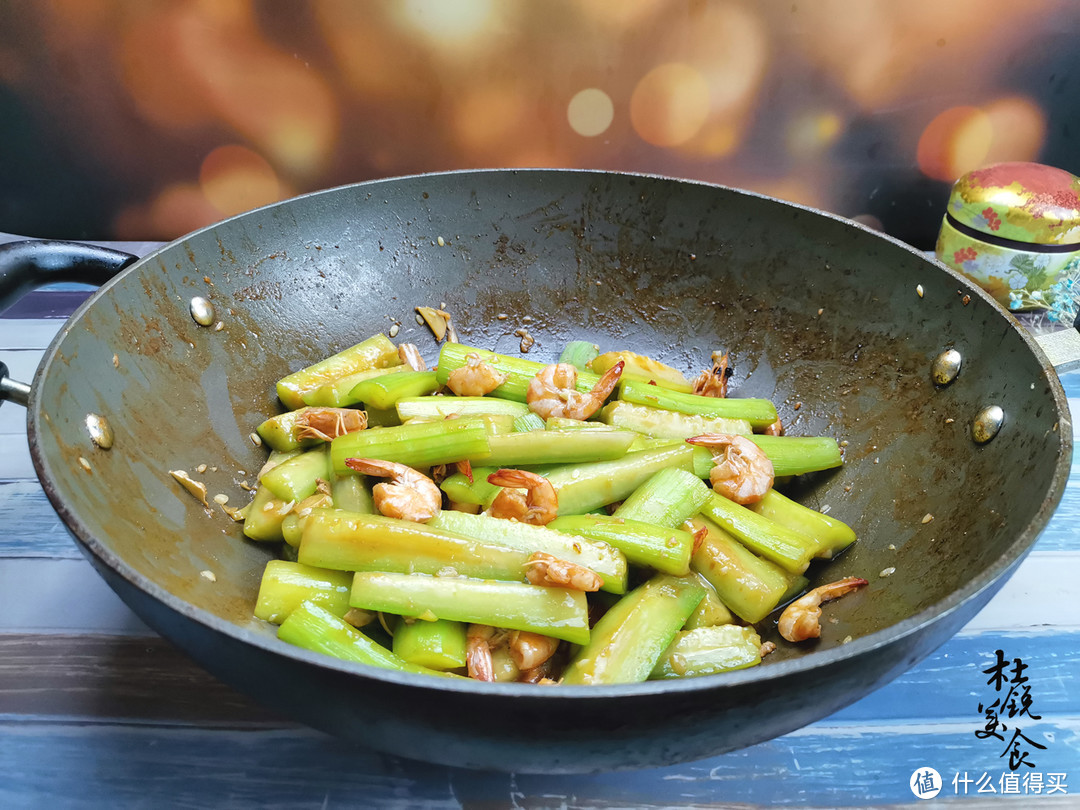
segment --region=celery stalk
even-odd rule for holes
[[[694,537],[687,531],[676,528],[668,528],[638,521],[603,515],[569,515],[557,518],[547,525],[551,529],[573,535],[581,535],[591,540],[606,543],[622,552],[630,563],[652,567],[658,571],[676,575],[684,575],[688,573]]]
[[[624,499],[659,470],[669,467],[693,470],[693,446],[683,443],[630,453],[614,460],[557,467],[544,473],[554,486],[558,494],[560,515],[581,514]]]
[[[531,412],[525,404],[492,397],[422,396],[400,398],[395,405],[400,419],[404,420],[413,418],[442,419],[452,416],[509,415],[514,418]]]
[[[278,629],[278,638],[289,643],[312,651],[326,654],[342,660],[407,672],[444,676],[448,674],[406,662],[324,608],[311,602],[305,602],[294,610]]]
[[[730,533],[751,550],[759,555],[776,563],[791,573],[800,574],[807,569],[809,561],[817,551],[817,545],[813,539],[762,516],[746,507],[714,493],[702,508],[702,513]]]
[[[828,559],[854,542],[856,538],[854,530],[846,524],[796,502],[771,488],[762,499],[749,507],[756,513],[790,529],[813,538],[816,542],[815,557]]]
[[[396,346],[382,334],[378,334],[362,342],[284,377],[277,384],[278,398],[291,410],[305,405],[302,398],[305,393],[352,374],[370,369],[401,365]]]
[[[349,397],[356,402],[361,402],[379,409],[395,408],[397,402],[404,398],[410,398],[433,394],[439,386],[433,371],[418,372],[414,371],[405,371],[398,374],[385,374],[360,381],[350,390]]]
[[[523,581],[529,553],[434,528],[426,524],[375,515],[317,509],[305,518],[298,557],[302,564],[336,570],[357,571],[418,572],[432,574],[443,572],[501,580]]]
[[[614,512],[614,517],[639,521],[669,528],[678,528],[688,519],[697,513],[709,498],[712,492],[698,477],[684,469],[668,468],[656,473],[630,495]]]
[[[458,669],[466,666],[466,625],[460,622],[446,620],[426,621],[399,621],[394,630],[393,639],[393,652],[407,662],[438,670]]]
[[[350,603],[354,607],[406,616],[452,620],[539,633],[578,644],[586,644],[590,638],[586,595],[580,591],[512,582],[376,572],[358,572],[354,577]]]
[[[695,528],[706,527],[709,532],[692,556],[691,566],[713,586],[721,600],[729,609],[746,622],[755,623],[765,618],[783,599],[795,577],[774,563],[758,557],[713,521],[699,516],[692,521]]]
[[[550,554],[558,558],[581,565],[597,573],[604,582],[602,590],[618,594],[625,593],[627,585],[627,558],[618,550],[607,543],[555,529],[553,523],[546,527],[527,524],[484,515],[474,515],[451,511],[443,511],[427,524],[438,529],[474,538],[480,541],[502,545],[530,554],[537,551]]]
[[[261,581],[254,613],[256,617],[279,625],[296,608],[306,600],[323,607],[335,616],[343,616],[349,609],[348,602],[352,579],[351,573],[317,568],[283,560],[271,560],[266,564]]]
[[[646,681],[679,630],[704,596],[704,589],[689,581],[665,575],[657,575],[625,596],[600,619],[593,628],[589,642],[578,651],[565,671],[562,683],[570,685],[608,684]]]
[[[748,398],[724,398],[710,397],[669,390],[633,379],[622,379],[618,387],[618,399],[640,405],[674,411],[686,414],[747,420],[755,428],[764,428],[774,423],[777,417],[775,406],[769,400]]]
[[[761,663],[761,639],[753,628],[734,625],[724,625],[679,632],[650,675],[650,679],[665,679],[702,676],[751,667]]]
[[[276,466],[263,474],[260,478],[260,484],[266,487],[278,498],[284,501],[298,502],[316,492],[319,479],[328,480],[330,476],[328,462],[328,454],[324,443]]]
[[[488,436],[489,452],[470,456],[470,460],[486,467],[503,467],[594,462],[615,459],[623,457],[636,435],[630,431],[562,431],[544,430]]]
[[[526,393],[529,383],[544,368],[545,364],[504,355],[455,343],[444,343],[440,352],[437,373],[440,384],[445,385],[450,373],[455,369],[467,364],[467,356],[474,353],[499,371],[507,375],[507,381],[491,392],[491,396],[523,403],[526,401]],[[577,391],[586,392],[591,390],[599,380],[599,375],[579,370],[576,385]]]
[[[591,371],[588,364],[599,355],[599,348],[596,344],[586,341],[575,340],[568,343],[560,355],[558,362],[573,365],[580,371]]]
[[[475,420],[456,419],[365,430],[337,437],[329,444],[333,473],[340,475],[353,474],[344,462],[349,457],[375,458],[393,461],[415,467],[425,467],[462,460],[488,451],[487,432],[483,424]]]

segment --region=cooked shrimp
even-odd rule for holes
[[[699,395],[717,398],[726,398],[728,380],[731,374],[728,365],[728,354],[725,353],[717,360],[714,354],[714,364],[711,370],[702,371],[693,382],[692,393]]]
[[[313,407],[300,412],[295,421],[294,435],[297,440],[314,439],[329,441],[339,436],[366,429],[367,425],[367,414],[363,411],[350,408]]]
[[[841,580],[815,588],[787,606],[782,613],[778,622],[778,628],[782,637],[791,642],[796,642],[820,637],[820,627],[821,603],[835,599],[868,584],[867,580],[855,577],[848,577]]]
[[[430,478],[403,464],[378,459],[348,458],[344,461],[347,467],[362,474],[391,478],[393,482],[376,484],[373,488],[373,503],[382,515],[417,522],[426,522],[439,513],[441,504],[441,491]]]
[[[765,428],[762,432],[764,435],[777,436],[783,435],[783,425],[781,419],[777,417],[776,421]]]
[[[500,469],[489,475],[487,479],[490,484],[504,488],[495,498],[490,507],[490,514],[496,518],[515,519],[520,522],[536,525],[545,525],[557,517],[558,501],[556,490],[546,478],[528,471],[513,469]]]
[[[559,640],[548,636],[526,631],[512,631],[509,636],[509,649],[511,657],[518,669],[523,671],[535,669],[550,659],[555,653],[559,646]]]
[[[595,413],[603,404],[618,382],[626,362],[620,361],[604,373],[590,392],[583,393],[576,390],[577,370],[572,364],[559,363],[546,366],[530,381],[526,394],[526,401],[530,410],[542,418],[561,417],[583,420]]]
[[[702,435],[686,439],[688,443],[705,447],[713,451],[714,466],[710,472],[710,480],[714,491],[737,503],[745,505],[759,501],[774,484],[774,468],[769,458],[753,441],[743,436],[719,433]]]
[[[426,364],[422,357],[418,348],[415,344],[407,343],[401,343],[398,348],[398,353],[402,363],[407,365],[415,371],[426,371]]]
[[[495,682],[495,675],[492,651],[506,643],[507,639],[507,631],[498,629],[491,626],[479,624],[470,624],[467,630],[466,639],[466,664],[469,677],[482,681]]]
[[[552,587],[559,587],[588,592],[598,591],[604,582],[594,571],[578,564],[563,560],[543,552],[535,552],[528,558],[526,576],[531,584]]]
[[[453,370],[449,375],[446,386],[456,395],[461,396],[484,396],[494,390],[507,381],[507,375],[482,359],[475,353],[469,353],[466,357],[466,365]]]

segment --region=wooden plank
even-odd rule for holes
[[[80,552],[36,480],[0,482],[0,500],[4,505],[4,531],[0,536],[0,558],[81,558]]]
[[[169,643],[159,637],[69,634],[0,634],[0,716],[61,717],[103,722],[112,718],[186,725],[203,725],[227,722],[280,726],[285,722],[216,680]],[[1080,692],[1069,687],[1075,672],[1080,671],[1080,632],[1052,632],[1036,635],[1014,633],[955,638],[924,661],[875,692],[820,722],[832,728],[855,727],[865,724],[939,722],[980,725],[979,703],[993,701],[994,693],[983,673],[993,662],[998,648],[1010,663],[1018,657],[1028,666],[1024,673],[1030,680],[1033,713],[1045,716],[1080,716]]]
[[[958,798],[952,784],[954,774],[967,774],[972,781],[987,773],[997,790],[1008,768],[993,741],[977,740],[970,728],[930,725],[835,730],[815,727],[740,751],[686,765],[619,773],[560,777],[468,771],[376,754],[303,729],[181,729],[148,725],[21,722],[0,723],[0,806],[86,808],[103,806],[246,807],[318,808],[331,807],[434,808],[453,807],[733,807],[914,805],[909,780],[914,770],[932,766],[946,779],[939,801]],[[1024,733],[1050,744],[1033,759],[1045,785],[1049,773],[1065,774],[1066,796],[1027,795],[1028,806],[1075,806],[1076,784],[1068,785],[1069,769],[1079,760],[1076,739],[1080,718],[1064,717],[1026,727]],[[971,784],[968,796],[973,802],[987,799]],[[1020,784],[1015,799],[1024,800]]]
[[[36,474],[31,459],[25,429],[22,433],[12,434],[0,434],[0,482],[11,480],[26,481],[36,481]]]
[[[155,635],[123,603],[84,559],[7,559],[0,566],[0,633],[86,633],[147,636]]]
[[[0,716],[76,717],[94,720],[120,719],[206,725],[235,724],[290,725],[208,674],[170,643],[159,637],[94,635],[21,634],[0,636]]]
[[[8,322],[0,321],[0,344],[4,351],[23,350],[37,350],[43,352],[63,325],[65,320],[51,318],[22,318]],[[11,309],[4,313],[4,318],[10,318]]]

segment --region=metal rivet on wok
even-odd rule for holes
[[[88,414],[85,421],[86,427],[93,442],[99,447],[104,450],[108,450],[113,446],[114,440],[114,436],[112,428],[104,417],[97,414]]]
[[[196,323],[202,326],[211,326],[215,320],[215,311],[211,302],[205,298],[197,296],[191,299],[189,308],[191,316]]]
[[[932,377],[935,384],[942,386],[948,385],[955,380],[959,373],[962,362],[962,357],[959,352],[954,349],[949,349],[938,355],[932,363]]]
[[[976,415],[972,425],[972,436],[975,442],[982,444],[987,443],[996,436],[1003,424],[1005,416],[1002,408],[996,405],[992,405],[981,410]]]

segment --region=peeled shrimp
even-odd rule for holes
[[[725,353],[717,360],[714,354],[714,364],[711,370],[705,370],[693,381],[692,393],[699,395],[725,399],[727,395],[728,371],[728,355]]]
[[[446,386],[457,396],[484,396],[494,390],[507,381],[507,374],[498,371],[495,367],[481,359],[477,353],[469,353],[466,357],[466,365],[453,370],[449,375]]]
[[[556,490],[549,480],[531,472],[514,469],[500,469],[488,476],[488,483],[505,488],[495,498],[490,507],[490,514],[496,518],[515,519],[520,522],[536,525],[545,525],[557,517],[558,501]]]
[[[762,432],[764,435],[777,436],[782,436],[784,431],[781,419],[777,417],[776,421],[766,427]]]
[[[528,558],[526,577],[531,584],[552,587],[559,587],[588,592],[598,591],[603,583],[599,575],[584,566],[563,560],[543,552],[535,552]]]
[[[774,484],[774,468],[769,458],[753,441],[743,436],[719,433],[702,435],[686,439],[688,443],[705,447],[713,451],[714,466],[710,472],[710,480],[714,491],[737,503],[745,505],[759,501]]]
[[[417,522],[426,522],[439,513],[441,505],[441,491],[430,478],[403,464],[378,459],[348,458],[344,461],[347,467],[362,474],[391,478],[392,482],[376,484],[373,488],[373,503],[382,515]]]
[[[398,348],[398,353],[402,363],[407,365],[415,371],[421,372],[426,370],[426,364],[422,357],[418,348],[415,344],[407,343],[401,343]]]
[[[840,597],[868,584],[867,580],[855,577],[848,577],[841,580],[815,588],[787,606],[782,613],[778,621],[778,628],[782,637],[791,642],[796,642],[819,637],[821,629],[819,621],[821,614],[820,604]]]
[[[495,682],[495,672],[492,654],[493,650],[507,643],[507,631],[480,624],[469,624],[466,635],[466,664],[469,677],[478,680],[489,682]]]
[[[534,670],[549,660],[555,653],[559,645],[559,640],[548,636],[526,631],[511,631],[508,642],[510,655],[514,663],[520,671]]]
[[[604,373],[590,392],[583,393],[576,390],[577,370],[572,364],[559,363],[546,366],[530,381],[526,394],[526,401],[531,411],[542,418],[561,417],[583,420],[595,413],[603,404],[618,382],[625,365],[624,361],[620,361]]]
[[[313,407],[300,412],[296,419],[294,433],[296,440],[315,439],[330,441],[339,436],[366,429],[367,425],[367,414],[363,411],[349,408]]]

